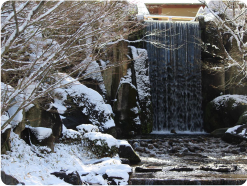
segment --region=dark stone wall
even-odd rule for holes
[[[240,80],[244,77],[241,74],[237,76],[235,75],[239,74],[239,70],[236,66],[232,66],[229,68],[225,68],[229,63],[225,50],[237,61],[241,62],[241,55],[239,51],[235,40],[230,41],[229,39],[231,35],[218,27],[213,21],[204,22],[204,17],[200,17],[197,18],[200,24],[201,32],[202,48],[201,52],[202,60],[202,92],[203,100],[202,104],[204,119],[204,124],[206,131],[213,131],[210,127],[206,126],[210,118],[209,114],[210,102],[215,98],[221,95],[228,94],[235,94],[246,95],[247,89],[247,79],[241,81],[241,84],[239,84]],[[222,120],[220,124],[215,125],[214,129],[221,127],[228,127],[236,124],[235,118],[233,125],[228,122],[224,123]],[[215,116],[220,118],[222,116]]]

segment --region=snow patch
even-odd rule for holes
[[[247,105],[247,96],[243,95],[223,95],[221,96],[220,96],[216,98],[212,101],[215,105],[217,110],[221,109],[220,108],[220,106],[226,106],[226,104],[230,99],[233,100],[234,100],[234,104],[231,106],[235,107],[241,104]]]
[[[3,113],[1,116],[1,127],[4,123],[5,125],[5,123],[9,118],[8,114],[7,113]],[[9,123],[2,131],[1,129],[1,133],[4,133],[6,129],[7,130],[9,128],[11,128],[11,126]]]
[[[90,78],[97,81],[98,83],[99,81],[99,86],[105,96],[106,92],[106,88],[105,87],[103,78],[101,72],[104,69],[101,69],[100,65],[95,61],[91,61],[84,74],[86,75],[86,78]],[[103,67],[107,67],[105,65],[106,63],[102,60],[100,60],[100,64],[103,64]]]
[[[82,134],[90,132],[98,132],[99,130],[100,129],[96,126],[91,124],[83,124],[76,126],[76,128],[78,131],[79,132]]]
[[[117,139],[116,139],[112,136],[108,134],[104,134],[99,132],[90,132],[88,133],[87,133],[83,136],[86,138],[90,139],[91,141],[95,140],[99,140],[104,141],[106,142],[109,148],[111,148],[113,146],[119,147],[119,144]]]
[[[66,170],[66,173],[70,173],[74,171],[78,172],[83,183],[84,182],[96,184],[107,185],[107,180],[104,181],[103,174],[105,174],[117,177],[122,177],[123,179],[116,180],[119,184],[123,185],[127,185],[129,177],[127,172],[131,172],[131,168],[129,165],[121,164],[121,160],[118,156],[111,158],[108,157],[99,159],[93,158],[88,158],[92,156],[90,156],[89,152],[84,149],[82,145],[74,144],[67,144],[55,143],[54,152],[46,154],[43,158],[38,156],[34,151],[33,153],[32,147],[25,143],[25,141],[19,138],[19,136],[12,131],[10,135],[11,150],[6,154],[1,154],[1,170],[8,174],[13,176],[19,181],[25,183],[25,185],[69,185],[69,184],[49,173],[56,172],[62,170]],[[102,163],[95,163],[100,162]]]
[[[242,125],[237,125],[233,127],[226,130],[228,131],[224,132],[227,133],[235,134],[237,129]]]
[[[145,49],[137,48],[133,46],[130,46],[132,53],[133,58],[134,60],[134,64],[136,79],[137,89],[140,101],[142,102],[146,102],[145,100],[146,98],[151,96],[150,91],[150,82],[148,72],[148,67],[146,64],[147,58],[148,60],[147,50]],[[151,103],[146,103],[149,104]]]
[[[72,139],[77,139],[81,137],[81,133],[72,129],[67,129],[63,124],[62,129],[63,138]]]
[[[52,133],[52,129],[50,128],[40,127],[36,127],[26,126],[26,128],[29,128],[33,133],[39,141],[41,141],[49,137],[50,137],[50,136]]]

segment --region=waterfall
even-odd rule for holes
[[[153,131],[169,131],[174,128],[177,131],[202,131],[202,112],[201,105],[202,101],[201,90],[201,67],[200,34],[199,23],[195,22],[175,22],[153,21],[146,21],[147,41],[147,49],[148,53],[149,69],[153,110],[154,122]]]

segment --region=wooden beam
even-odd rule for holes
[[[190,21],[194,20],[194,17],[190,17],[176,16],[172,16],[158,15],[144,15],[144,20],[148,20],[150,18],[156,18],[160,20],[161,20],[165,19],[170,21],[175,20],[173,21],[178,20]]]

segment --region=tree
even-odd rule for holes
[[[119,2],[115,1],[7,1],[2,5],[1,20],[1,42],[2,46],[1,51],[1,74],[2,78],[1,89],[2,96],[1,101],[2,130],[6,128],[9,123],[14,124],[16,118],[23,109],[27,108],[36,101],[41,98],[46,98],[52,90],[61,86],[62,79],[56,80],[57,72],[66,72],[70,76],[76,76],[75,80],[82,79],[88,74],[82,74],[94,60],[100,59],[101,55],[105,54],[108,48],[121,40],[125,40],[128,34],[140,28],[133,16],[135,9],[129,4],[123,1]]]
[[[229,88],[234,85],[242,85],[246,83],[247,73],[247,63],[246,59],[247,55],[247,29],[246,25],[247,21],[247,5],[240,1],[232,0],[221,0],[219,1],[210,1],[210,3],[203,2],[206,7],[204,10],[204,16],[207,17],[211,16],[215,19],[210,19],[215,22],[215,25],[220,34],[220,41],[219,46],[214,46],[221,49],[221,55],[224,61],[225,71],[232,70],[232,66],[238,69],[234,71],[234,75],[229,78],[225,84],[225,89]]]

